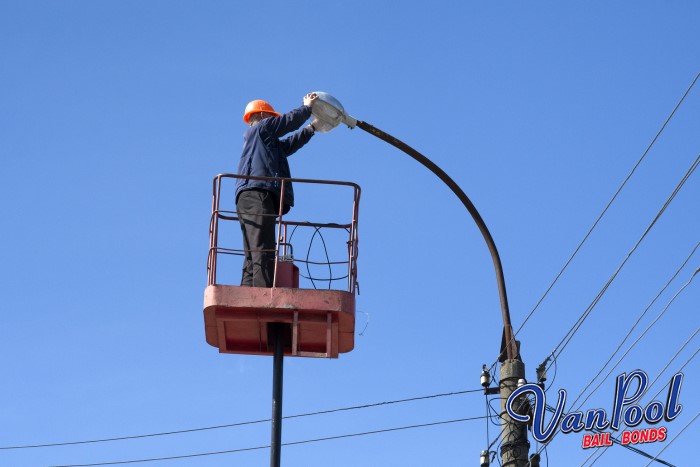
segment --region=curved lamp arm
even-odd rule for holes
[[[500,360],[504,355],[510,360],[519,358],[519,354],[513,334],[502,265],[499,254],[494,241],[485,223],[476,208],[468,197],[458,185],[439,167],[425,156],[403,142],[366,122],[357,120],[356,126],[401,150],[429,169],[443,181],[461,201],[471,215],[482,234],[490,252],[495,269],[498,286],[504,329]]]

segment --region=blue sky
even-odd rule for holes
[[[2,215],[0,324],[0,446],[15,446],[146,434],[264,419],[270,415],[271,358],[219,354],[204,341],[202,313],[212,176],[236,170],[244,128],[241,116],[248,100],[265,98],[281,112],[297,107],[305,93],[321,89],[336,96],[351,114],[402,139],[441,166],[471,197],[490,229],[502,256],[514,326],[521,324],[654,137],[699,71],[698,2],[589,2],[566,6],[558,2],[422,2],[380,3],[121,1],[7,1],[0,3],[0,211]],[[357,129],[339,128],[314,139],[289,161],[295,177],[354,181],[361,185],[358,332],[369,322],[354,351],[336,360],[286,359],[284,413],[290,415],[478,388],[481,364],[494,362],[500,345],[500,310],[491,260],[481,236],[459,201],[428,171],[397,150]],[[529,379],[604,286],[700,153],[700,88],[693,88],[591,237],[519,335]],[[550,396],[565,388],[574,399],[599,370],[631,326],[700,241],[700,174],[694,173],[641,244],[559,358]],[[471,421],[285,447],[282,465],[473,466],[487,443],[486,420]],[[257,425],[127,441],[0,452],[0,464],[27,467],[107,462],[239,449],[269,444],[269,425]],[[483,395],[471,393],[285,421],[284,443],[486,415]],[[611,409],[615,375],[640,368],[655,377],[698,328],[699,283],[695,279],[583,407]],[[696,358],[685,366],[681,416],[666,424],[671,440],[699,411],[700,369]],[[264,450],[143,464],[183,466],[266,465],[269,453]],[[552,465],[590,465],[579,434],[558,435],[547,450]],[[697,252],[643,319],[630,342],[659,314],[700,265]],[[696,421],[660,457],[676,465],[688,465],[700,427]],[[299,199],[293,215],[333,216],[341,208],[310,192]],[[696,335],[664,372],[645,402],[699,349]],[[615,446],[596,465],[646,465],[638,455]],[[638,447],[654,455],[667,442]],[[499,429],[489,426],[491,442]]]

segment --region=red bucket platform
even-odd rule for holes
[[[346,353],[354,349],[355,307],[355,296],[349,292],[332,290],[317,290],[282,288],[266,288],[215,285],[206,287],[204,301],[205,334],[207,342],[224,353],[263,355],[272,355],[273,347],[269,337],[268,328],[269,323],[286,323],[289,335],[287,339],[284,354],[290,356],[322,357],[337,358],[339,353]]]
[[[349,186],[354,190],[352,217],[351,222],[345,224],[329,223],[295,222],[279,218],[277,227],[278,239],[275,269],[275,287],[270,288],[237,286],[220,284],[216,282],[217,258],[220,254],[241,255],[243,250],[223,248],[218,245],[219,221],[238,220],[237,212],[220,210],[221,186],[225,178],[241,178],[235,175],[221,174],[214,179],[213,207],[210,228],[210,247],[208,263],[208,284],[204,296],[204,319],[206,342],[223,353],[258,355],[274,355],[274,341],[271,324],[283,322],[285,331],[284,356],[338,358],[339,354],[352,351],[354,347],[357,240],[357,219],[360,189],[353,183],[294,179],[278,179],[283,189],[284,183],[314,183]],[[288,258],[287,230],[289,226],[300,227],[345,229],[349,235],[347,242],[347,260],[340,263],[347,264],[347,290],[317,289],[299,289],[299,269],[292,263],[279,258]]]

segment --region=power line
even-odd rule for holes
[[[685,430],[686,429],[700,416],[700,412],[698,412],[692,420],[678,432],[674,438],[672,438],[665,447],[658,452],[652,461],[654,460],[670,446]],[[646,465],[648,466],[652,463],[650,462]]]
[[[634,330],[654,304],[675,279],[691,258],[700,246],[700,242],[698,242],[690,253],[672,276],[644,310],[625,336],[623,338],[618,346],[603,365],[599,371],[590,381],[570,406],[574,406],[578,400],[601,374],[619,351]]]
[[[607,204],[601,213],[575,249],[544,293],[533,308],[526,317],[523,322],[513,335],[513,340],[535,312],[569,265],[610,207],[613,202],[629,180],[655,143],[663,131],[694,86],[700,77],[700,71],[695,77],[681,98],[654,137],[632,169]],[[498,360],[497,358],[492,367],[497,364]]]
[[[560,345],[565,344],[558,353],[560,354],[568,344],[585,320],[590,314],[616,276],[644,238],[665,210],[697,166],[700,156],[699,154],[695,161],[679,184],[664,205],[637,243],[624,260],[618,269],[609,280],[595,299],[557,346],[551,354],[556,360],[557,355],[556,352]],[[591,228],[557,275],[554,280],[514,334],[513,339],[515,338],[552,288],[596,226],[610,206],[655,142],[660,134],[694,85],[700,76],[699,72],[687,90],[649,146],[615,194]],[[601,373],[599,372],[584,390],[584,392],[597,377]],[[541,449],[537,450],[538,455],[544,449],[546,449],[546,443]],[[619,349],[619,348],[611,355],[611,360]],[[491,368],[493,369],[498,362],[498,358]],[[608,360],[601,370],[603,370],[610,360]],[[625,342],[623,341],[620,346]]]
[[[482,419],[486,416],[473,417],[405,426],[341,435],[283,443],[282,446],[290,446],[355,437],[419,428],[451,424]],[[56,465],[50,467],[87,467],[112,465],[151,462],[218,455],[265,449],[271,448],[267,445],[265,446],[259,446],[214,452],[198,453],[184,455],[142,459],[82,464],[74,464]]]
[[[490,416],[490,409],[489,400],[487,395],[485,395],[485,406],[487,418],[486,421],[486,441],[487,447],[490,443],[490,441],[489,424],[491,423]],[[489,455],[491,454],[486,454]]]
[[[629,445],[623,444],[618,438],[611,437],[611,440],[613,443],[623,447],[631,451],[656,461],[663,464],[672,467],[676,467],[671,464],[665,461],[658,459],[657,458],[660,453],[655,457],[653,457],[649,454],[639,449]],[[553,440],[551,439],[543,444],[542,448],[537,451],[537,454],[540,454],[543,450],[546,452],[547,445]],[[550,412],[554,413],[555,411],[554,407],[545,404],[545,409]],[[594,452],[580,465],[584,465],[595,453],[595,450]],[[602,433],[602,431],[597,429],[593,429],[597,433]],[[530,463],[528,461],[527,467],[530,467]]]
[[[685,342],[676,352],[669,361],[649,385],[649,389],[653,386],[672,362],[685,348],[696,335],[700,332],[700,328],[698,328]],[[700,350],[699,347],[695,352],[680,368],[676,373],[680,373],[685,367],[697,354]],[[610,447],[602,447],[597,450],[602,450],[594,462],[604,455]],[[664,385],[652,398],[652,400],[656,399],[661,393],[670,383],[670,382]],[[586,461],[594,455],[592,454]],[[582,406],[585,401],[580,405]]]
[[[674,301],[687,287],[693,280],[700,270],[699,268],[684,285],[678,290],[659,314],[630,346],[627,350],[610,369],[603,379],[601,381],[589,394],[581,403],[579,409],[601,385],[605,380],[607,378],[629,353],[634,347],[646,334],[659,320],[663,316]],[[685,343],[672,359],[673,360],[688,342]],[[697,334],[697,330],[696,333],[692,335],[690,339],[692,339]]]
[[[220,425],[155,433],[87,440],[51,443],[28,445],[8,446],[0,447],[0,450],[8,450],[38,448],[86,444],[119,441],[154,437],[188,433],[219,429],[235,427],[270,422],[271,418]],[[286,416],[282,418],[286,419],[299,418],[332,413],[362,409],[394,404],[458,395],[477,392],[483,392],[483,389],[469,390],[441,393],[424,396],[353,406],[339,408]]]
[[[574,411],[578,411],[585,403],[591,395],[597,391],[605,380],[634,347],[659,319],[663,316],[670,306],[680,294],[689,285],[700,270],[699,268],[684,285],[678,290],[661,312],[655,319],[630,346],[627,350],[610,369],[603,379],[599,383],[578,406]],[[598,460],[609,447],[604,448],[599,448],[590,455],[584,462],[584,464],[599,451],[603,450],[594,462]],[[671,359],[671,362],[679,354],[698,332],[697,330],[676,353]],[[585,391],[585,389],[577,398],[572,405],[572,407]],[[560,432],[558,432],[548,441],[550,442]],[[547,410],[553,411],[553,407],[551,410],[547,405]]]
[[[681,373],[686,366],[695,358],[700,351],[700,347],[698,347],[691,357],[678,369],[676,373]],[[652,399],[656,399],[670,383],[670,382],[664,385],[656,394]]]
[[[653,387],[653,386],[679,354],[680,354],[691,341],[700,331],[700,326],[695,331],[671,358],[669,361],[649,385],[649,388]]]
[[[640,238],[595,298],[551,353],[560,355],[598,303],[609,287],[632,255],[665,211],[681,189],[685,184],[700,162],[700,154],[699,154],[684,176],[673,191]]]
[[[603,382],[619,364],[634,346],[664,313],[677,297],[692,281],[696,275],[700,272],[700,268],[695,271],[691,277],[672,298],[660,314],[647,328],[609,371],[603,379],[589,395],[584,399],[576,410],[580,409],[590,396],[601,386]],[[700,332],[700,328],[698,328],[675,353],[671,358],[667,365],[661,370],[649,387],[651,387],[658,379],[661,375],[696,335]],[[581,465],[585,465],[594,455],[598,454],[598,455],[591,465],[591,466],[605,454],[610,447],[606,447],[595,450]],[[682,372],[682,371],[693,359],[700,351],[699,347],[693,354],[679,369],[676,373]],[[659,294],[660,295],[687,262],[690,257],[688,257],[681,267],[674,275],[672,279],[666,285]],[[656,399],[659,395],[669,383],[666,383],[652,399]],[[589,383],[572,405],[572,407],[590,385]],[[671,465],[664,461],[653,458],[655,460],[666,465]],[[691,256],[695,252],[696,246],[691,253]],[[644,453],[642,454],[651,458],[648,454]],[[593,378],[594,381],[600,373]],[[618,444],[613,437],[613,442]],[[551,411],[549,407],[546,408]],[[626,446],[625,447],[630,448],[630,446]],[[657,296],[654,301],[659,297]]]
[[[675,465],[663,460],[657,458],[660,453],[654,456],[638,448],[631,446],[627,444],[623,444],[619,439],[611,436],[610,439],[613,443],[623,447],[635,453],[647,458],[651,460],[649,464],[654,461],[670,467],[675,467]],[[602,453],[600,457],[599,455],[591,464],[591,467],[602,455]],[[590,457],[584,461],[584,465],[595,453],[595,450]],[[593,429],[597,433],[602,433],[602,430]]]

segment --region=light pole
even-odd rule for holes
[[[351,128],[357,127],[388,143],[402,151],[430,170],[447,185],[463,204],[477,225],[488,247],[494,266],[498,286],[503,324],[502,342],[499,359],[502,363],[500,371],[500,385],[502,432],[501,458],[503,467],[524,467],[528,462],[529,442],[528,444],[526,426],[515,422],[508,416],[504,406],[511,393],[517,388],[518,381],[525,378],[525,368],[519,354],[519,350],[513,334],[502,265],[496,245],[484,221],[474,205],[458,184],[433,162],[422,154],[398,139],[367,123],[356,119],[347,114],[339,101],[326,93],[317,92],[319,99],[313,104],[313,113],[319,123],[316,128],[323,132],[328,132],[342,122]]]

